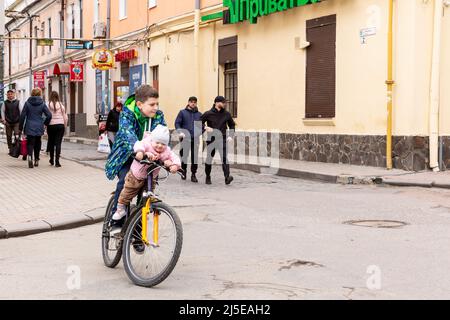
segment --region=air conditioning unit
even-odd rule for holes
[[[102,39],[106,38],[107,34],[107,30],[106,23],[102,22],[100,22],[94,24],[94,38],[97,39]]]

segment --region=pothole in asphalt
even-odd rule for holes
[[[323,265],[313,262],[309,261],[295,260],[289,260],[291,261],[287,261],[287,264],[279,268],[278,271],[287,270],[291,269],[293,267],[299,267],[303,266],[314,267],[324,267]]]
[[[400,221],[388,220],[350,220],[352,221],[347,221],[342,224],[344,224],[361,227],[380,228],[401,228],[408,225],[408,223]]]

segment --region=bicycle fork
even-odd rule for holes
[[[150,245],[148,238],[148,218],[151,211],[151,200],[152,199],[148,198],[145,206],[142,210],[142,240],[146,245]],[[159,233],[159,215],[157,211],[153,210],[153,243],[150,243],[154,247],[158,247]]]

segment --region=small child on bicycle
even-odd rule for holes
[[[135,196],[137,196],[140,190],[144,185],[147,180],[147,173],[148,165],[144,165],[139,162],[143,159],[145,153],[150,161],[159,161],[163,162],[165,167],[169,169],[171,173],[176,173],[181,167],[181,160],[171,149],[168,145],[169,144],[170,136],[168,128],[159,124],[151,133],[145,133],[143,140],[135,143],[134,148],[136,155],[131,167],[125,179],[125,185],[119,197],[117,210],[113,217],[112,225],[113,229],[121,228],[122,221],[127,212],[127,207]],[[158,169],[153,172],[155,178],[158,174]]]

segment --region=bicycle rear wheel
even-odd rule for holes
[[[108,203],[104,220],[103,224],[102,235],[102,254],[105,266],[111,268],[115,268],[121,259],[122,253],[122,243],[121,234],[114,236],[110,236],[110,226],[109,226],[112,214],[111,212],[114,202],[114,196],[113,194]]]
[[[157,285],[166,279],[173,270],[177,262],[181,252],[183,237],[183,232],[181,222],[173,208],[163,203],[155,203],[152,207],[153,211],[149,214],[147,226],[149,240],[151,244],[145,245],[142,240],[142,207],[136,210],[133,215],[126,231],[123,244],[123,257],[124,267],[128,276],[135,285],[146,287],[152,287]],[[152,244],[152,233],[154,221],[153,216],[153,212],[159,213],[159,219],[158,227],[159,231],[158,246]]]

